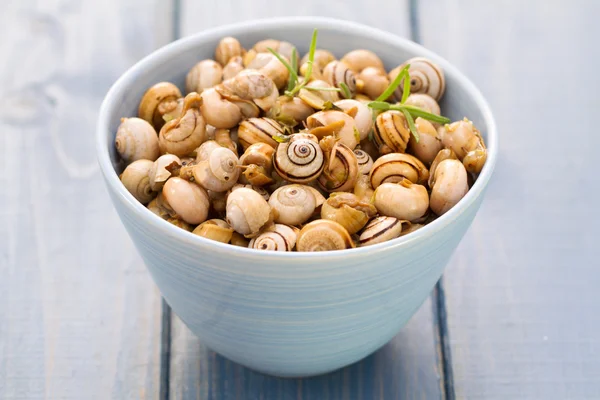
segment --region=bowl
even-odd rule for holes
[[[488,105],[476,87],[452,65],[434,53],[408,40],[380,30],[354,23],[321,17],[296,17],[249,21],[208,30],[176,41],[152,53],[125,72],[110,89],[102,104],[97,127],[97,147],[99,162],[110,197],[121,220],[164,298],[174,312],[205,345],[228,359],[260,372],[283,377],[311,376],[335,370],[360,360],[384,345],[396,335],[431,293],[453,252],[472,222],[482,202],[496,162],[498,145],[496,127]],[[318,28],[318,47],[330,50],[338,57],[353,49],[366,48],[377,53],[389,69],[414,56],[428,57],[441,66],[446,74],[447,87],[441,106],[444,114],[454,120],[468,116],[482,132],[488,147],[488,159],[480,175],[466,196],[446,214],[415,232],[391,241],[367,247],[329,252],[307,253],[262,252],[208,240],[174,226],[155,215],[141,204],[124,188],[118,177],[120,165],[114,146],[114,138],[121,117],[136,115],[137,106],[145,90],[158,81],[171,81],[183,89],[186,72],[200,60],[213,57],[215,47],[222,37],[235,36],[247,48],[261,39],[272,38],[293,42],[302,55],[306,52],[314,28]]]

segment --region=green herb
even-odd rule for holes
[[[409,128],[415,139],[416,143],[418,143],[420,139],[420,136],[416,128],[413,118],[409,112],[405,109],[403,109],[402,112],[404,115],[408,123],[409,127]]]
[[[408,69],[406,69],[404,81],[403,91],[401,100],[401,104],[404,104],[408,98],[410,94],[410,85],[411,87],[410,79],[410,75]]]
[[[369,103],[368,102],[368,107],[369,107],[375,110],[389,110],[392,106],[391,104],[383,101],[373,101]]]
[[[315,87],[307,86],[303,88],[311,91],[327,91],[334,92],[332,91],[339,92],[343,90],[339,88],[332,88],[334,87],[327,88]]]
[[[341,82],[340,85],[342,92],[345,98],[348,99],[352,98],[352,95],[349,89],[349,88],[345,82]]]
[[[391,96],[402,81],[402,79],[408,76],[408,70],[411,64],[408,64],[400,70],[398,74],[395,78],[386,89],[375,101],[384,101]]]
[[[297,84],[298,80],[297,70],[292,68],[288,62],[278,53],[271,48],[270,47],[266,49],[277,58],[286,68],[289,71],[288,90],[292,90],[296,84]]]
[[[354,134],[355,140],[358,142],[356,143],[360,143],[360,133],[356,127],[354,127],[353,132],[354,130]]]
[[[342,109],[335,105],[330,101],[325,101],[323,104],[322,112],[323,111],[331,110],[340,111],[344,112],[343,111]]]
[[[272,136],[272,139],[279,143],[285,143],[289,141],[290,139],[289,135],[285,135],[280,134]]]
[[[162,117],[165,122],[167,123],[175,118],[172,115],[168,114],[164,114]]]
[[[403,105],[396,106],[392,105],[392,109],[397,109],[394,107],[401,107],[405,109],[414,117],[420,117],[428,120],[434,122],[441,124],[448,124],[452,121],[448,118],[427,112],[420,108],[415,106],[409,105]]]

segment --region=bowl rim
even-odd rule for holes
[[[209,251],[227,256],[254,257],[268,257],[274,260],[306,259],[310,260],[329,261],[350,256],[373,255],[378,253],[391,251],[432,236],[457,220],[483,194],[493,174],[497,158],[498,148],[497,126],[488,103],[477,87],[456,67],[442,57],[421,45],[392,33],[360,23],[335,18],[312,16],[301,17],[281,17],[257,19],[223,25],[205,30],[176,40],[152,52],[137,62],[122,74],[113,84],[103,99],[97,121],[96,134],[97,159],[106,184],[130,213],[134,214],[173,239],[197,247],[199,251]],[[178,227],[157,216],[134,198],[121,183],[111,161],[107,141],[107,134],[112,134],[109,125],[109,116],[111,105],[119,100],[117,96],[133,83],[138,74],[159,64],[162,59],[188,51],[198,43],[209,40],[217,40],[225,36],[239,36],[249,32],[258,32],[267,28],[289,29],[289,28],[311,28],[336,30],[341,32],[350,30],[357,34],[399,47],[403,47],[420,55],[429,58],[441,66],[447,76],[452,76],[458,80],[468,94],[481,108],[487,130],[486,134],[487,160],[475,183],[463,198],[447,212],[430,223],[407,235],[374,245],[333,251],[313,252],[283,252],[259,250],[222,243],[201,237]]]

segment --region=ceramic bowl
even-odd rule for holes
[[[315,375],[331,371],[355,362],[377,350],[396,335],[431,293],[450,257],[473,220],[482,202],[496,162],[498,145],[496,127],[488,105],[476,87],[452,65],[434,53],[410,41],[370,27],[339,20],[315,17],[259,20],[219,27],[174,42],[152,53],[124,73],[108,92],[101,107],[97,129],[97,148],[100,166],[114,207],[165,300],[186,325],[210,348],[227,358],[252,369],[273,375],[291,377]],[[260,39],[273,38],[293,42],[302,55],[306,52],[314,28],[318,28],[318,47],[330,50],[338,57],[353,49],[364,48],[377,52],[389,69],[414,56],[427,56],[440,65],[446,73],[447,87],[441,106],[444,114],[454,120],[468,116],[482,132],[490,152],[484,169],[468,194],[446,214],[416,232],[388,242],[368,247],[331,252],[307,253],[262,252],[207,240],[176,227],[156,216],[135,200],[118,179],[119,162],[114,147],[114,137],[121,117],[135,116],[140,98],[148,87],[160,81],[171,81],[183,89],[186,72],[200,60],[213,57],[216,45],[223,36],[235,36],[247,49]]]

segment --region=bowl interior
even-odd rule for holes
[[[199,61],[208,58],[214,58],[214,50],[219,40],[225,36],[233,36],[239,39],[245,48],[249,48],[259,40],[270,38],[288,41],[297,46],[300,57],[307,52],[313,30],[318,29],[318,47],[330,50],[339,58],[350,50],[361,48],[372,50],[380,56],[388,70],[415,56],[428,57],[441,66],[446,75],[446,91],[440,103],[443,115],[455,121],[467,116],[480,129],[488,147],[488,158],[484,169],[467,195],[449,212],[423,228],[407,236],[374,246],[380,247],[388,245],[392,242],[400,242],[411,236],[425,235],[456,218],[482,192],[491,176],[495,164],[497,147],[496,130],[492,115],[486,102],[473,84],[448,62],[432,52],[410,41],[376,29],[349,22],[325,18],[312,18],[302,17],[264,20],[225,26],[200,33],[172,43],[158,50],[139,62],[124,74],[113,86],[105,98],[99,118],[98,133],[98,148],[100,164],[110,189],[118,194],[138,214],[164,224],[165,229],[176,235],[185,235],[191,240],[206,244],[208,240],[192,235],[163,221],[137,202],[120,183],[118,176],[123,167],[114,146],[114,138],[121,118],[135,116],[140,99],[148,87],[160,81],[169,81],[177,85],[184,93],[184,80],[189,69]],[[236,247],[232,251],[255,251],[213,242],[212,246]],[[363,250],[351,249],[342,252]]]

